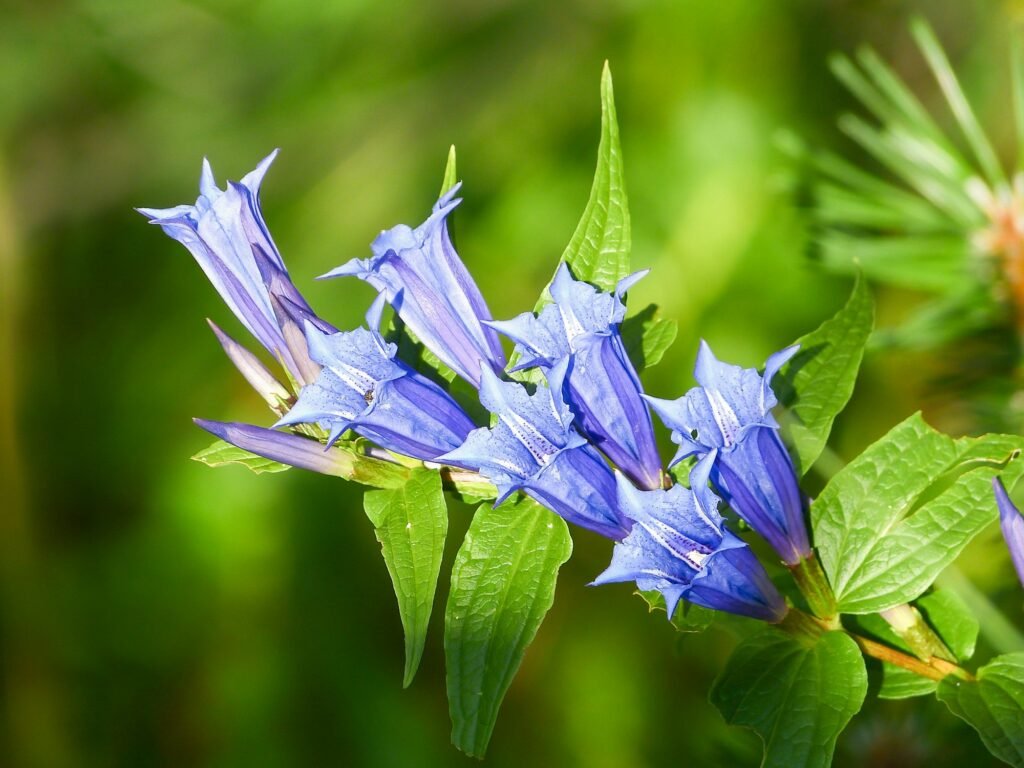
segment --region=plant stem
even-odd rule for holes
[[[954,664],[934,657],[927,661],[922,660],[909,655],[878,642],[849,632],[865,655],[902,668],[920,676],[939,681],[951,674],[965,680],[972,680],[973,676],[969,672]]]
[[[836,600],[823,570],[815,555],[812,553],[797,564],[788,566],[800,590],[807,600],[808,604],[815,616],[838,627]]]
[[[806,643],[813,643],[826,631],[841,631],[849,635],[857,644],[865,655],[907,670],[919,676],[938,681],[952,674],[963,680],[974,680],[973,674],[951,662],[935,657],[925,660],[920,659],[879,642],[856,634],[835,623],[826,621],[809,615],[791,606],[786,615],[776,626],[783,631]]]
[[[777,625],[780,629],[797,638],[806,641],[814,642],[827,629],[819,621],[791,605],[785,616]]]

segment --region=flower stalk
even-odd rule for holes
[[[907,670],[919,676],[934,680],[939,681],[952,674],[964,680],[974,680],[973,675],[961,667],[945,660],[934,658],[926,661],[914,657],[878,642],[855,634],[850,633],[865,655]]]
[[[820,622],[797,608],[790,606],[785,616],[778,624],[779,628],[798,639],[810,642],[816,641],[826,629]]]
[[[788,567],[799,589],[806,599],[810,608],[814,615],[831,625],[838,627],[837,606],[834,594],[819,561],[812,552],[809,556]]]

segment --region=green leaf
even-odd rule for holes
[[[881,665],[881,681],[876,694],[879,699],[890,700],[897,700],[926,695],[934,692],[938,685],[936,681],[920,676],[903,668],[882,661]]]
[[[558,570],[571,554],[572,544],[565,521],[527,497],[520,497],[492,509],[484,505],[478,509],[455,560],[445,619],[445,642],[449,707],[453,724],[452,741],[459,749],[473,756],[484,756],[502,700],[553,599]]]
[[[678,331],[678,326],[675,320],[660,317],[657,305],[651,304],[638,313],[626,319],[621,326],[621,335],[628,355],[639,373],[657,364],[674,341]]]
[[[449,150],[441,188],[439,196],[442,196],[450,190],[458,181],[456,163],[456,149],[454,143]]]
[[[918,600],[915,604],[928,623],[936,632],[960,662],[965,662],[973,656],[980,628],[978,620],[964,600],[953,591],[946,589],[936,589]]]
[[[842,612],[859,614],[879,611],[914,600],[928,588],[942,569],[952,562],[974,536],[998,517],[990,483],[992,477],[1003,471],[1009,484],[1020,476],[1024,462],[1019,461],[1024,437],[1005,435],[988,435],[974,439],[953,439],[930,428],[917,413],[893,429],[833,477],[811,506],[815,542]]]
[[[830,765],[838,735],[861,707],[867,690],[867,677],[863,659],[854,639],[842,632],[826,632],[815,640],[803,642],[776,629],[767,629],[740,644],[713,686],[710,698],[728,723],[752,728],[763,739],[765,752],[762,768],[805,768]]]
[[[602,112],[600,141],[595,173],[589,200],[575,231],[561,258],[570,266],[574,277],[578,280],[589,282],[606,291],[613,291],[618,281],[629,274],[631,238],[627,195],[625,185],[622,153],[617,122],[611,73],[606,61],[602,74],[601,87]],[[543,299],[537,305],[538,310],[544,306],[547,300]]]
[[[290,466],[254,454],[218,439],[208,447],[192,456],[192,460],[200,462],[212,467],[218,467],[233,464],[238,464],[246,467],[256,474],[281,472],[290,469]]]
[[[676,610],[670,622],[675,629],[682,633],[701,633],[711,626],[718,614],[713,610],[689,602],[682,599],[677,605]],[[649,612],[666,612],[666,604],[661,593],[653,590],[649,591],[639,591],[635,592],[644,600],[648,607]]]
[[[965,681],[949,676],[940,683],[937,695],[947,706],[953,714],[969,723],[978,733],[985,745],[992,754],[1009,764],[1019,768],[1024,766],[1024,653],[1015,653],[998,657],[979,670],[975,681]]]
[[[947,589],[937,589],[916,601],[915,605],[927,622],[961,663],[970,659],[974,652],[979,630],[979,623],[965,602],[955,593]],[[900,667],[883,662],[878,665],[881,678],[877,696],[883,699],[900,699],[932,693],[939,686],[937,682],[917,675]],[[858,626],[880,641],[913,655],[911,649],[891,628],[882,617],[875,613],[857,617]]]
[[[405,637],[405,655],[404,686],[408,686],[415,675],[422,656],[437,583],[448,525],[447,514],[440,476],[434,471],[419,469],[412,472],[407,483],[399,488],[365,492],[364,509],[374,528],[396,595]]]
[[[839,312],[816,329],[797,340],[801,349],[773,381],[773,388],[780,402],[788,408],[790,417],[787,421],[788,444],[792,447],[798,476],[806,473],[825,447],[835,418],[849,401],[874,320],[874,302],[864,280],[858,277],[849,300]]]

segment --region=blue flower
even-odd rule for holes
[[[586,282],[574,280],[566,263],[562,262],[549,289],[554,303],[546,306],[537,317],[527,312],[509,321],[486,323],[514,340],[521,359],[515,370],[537,367],[548,369],[564,360],[569,360],[567,381],[569,403],[576,415],[581,429],[629,478],[642,487],[652,489],[662,487],[661,464],[656,445],[650,413],[641,398],[642,388],[638,375],[626,352],[619,330],[626,309],[620,297],[647,272],[636,273],[622,280],[614,294],[601,292]]]
[[[265,223],[259,201],[260,184],[277,154],[275,150],[239,182],[230,182],[224,191],[217,186],[209,163],[204,159],[200,182],[200,194],[194,205],[182,205],[167,209],[138,208],[169,236],[186,246],[234,314],[258,341],[277,359],[300,384],[307,383],[310,370],[307,360],[303,360],[301,352],[290,347],[282,328],[282,320],[275,311],[274,296],[283,297],[308,311],[308,306],[290,280],[285,265]]]
[[[779,368],[797,352],[795,345],[768,358],[763,377],[755,370],[722,363],[716,359],[707,344],[702,341],[694,373],[699,386],[675,401],[646,398],[667,426],[673,430],[672,439],[680,446],[672,464],[694,454],[700,459],[699,465],[710,467],[710,479],[730,506],[756,531],[767,540],[787,564],[794,565],[811,554],[805,519],[807,502],[799,488],[792,461],[778,435],[778,425],[770,411],[778,402],[769,384]]]
[[[682,598],[701,606],[772,622],[780,621],[788,611],[785,602],[748,546],[725,527],[717,509],[718,500],[708,489],[706,475],[694,472],[694,491],[677,484],[669,490],[640,491],[620,475],[618,484],[619,504],[625,515],[633,521],[630,534],[615,545],[610,566],[592,584],[597,585],[616,582],[635,581],[638,588],[645,591],[656,590],[664,597],[669,618],[673,616],[678,601]]]
[[[466,414],[442,388],[395,357],[397,346],[385,341],[378,331],[385,296],[379,295],[366,315],[367,328],[346,332],[326,333],[309,318],[304,320],[310,358],[322,367],[317,380],[303,388],[295,405],[275,426],[317,422],[330,431],[329,444],[350,429],[388,450],[422,460],[431,460],[460,446],[475,426]]]
[[[1024,518],[1010,499],[1000,479],[996,477],[992,481],[1000,517],[1001,529],[1020,581],[1024,586]]]
[[[630,526],[617,507],[615,476],[604,459],[573,426],[574,417],[561,395],[567,365],[563,362],[548,372],[548,387],[541,386],[531,395],[521,383],[501,381],[487,366],[481,366],[480,402],[496,417],[493,427],[474,430],[462,446],[437,460],[476,470],[497,486],[499,493],[497,504],[520,489],[570,522],[616,540],[624,538]]]
[[[369,283],[386,296],[401,318],[425,346],[464,379],[479,387],[481,360],[493,371],[501,373],[506,363],[497,332],[482,324],[492,317],[478,288],[457,254],[448,233],[447,217],[462,200],[453,198],[461,185],[457,185],[438,200],[430,217],[415,230],[403,224],[382,232],[371,245],[373,256],[368,259],[353,259],[322,277],[355,276]]]

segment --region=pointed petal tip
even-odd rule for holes
[[[361,273],[367,271],[361,263],[361,259],[357,257],[351,259],[347,262],[314,278],[318,280],[330,279],[345,276],[357,276]]]
[[[222,345],[230,341],[230,337],[210,318],[206,317],[205,320],[208,326],[215,335]]]
[[[386,293],[381,291],[376,296],[365,314],[365,321],[367,326],[370,331],[375,332],[379,331],[386,302]]]
[[[631,288],[650,273],[650,267],[633,273],[621,279],[616,285],[615,294],[617,298],[621,299],[624,294],[628,292]]]
[[[1008,493],[1000,477],[996,476],[992,478],[992,485],[998,507],[1001,517],[1005,518],[1020,514],[1019,510],[1010,498]]]
[[[195,417],[193,417],[193,423],[208,432],[224,440],[228,432],[228,423]]]

